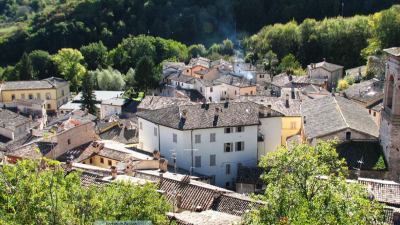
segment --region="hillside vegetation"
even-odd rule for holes
[[[248,52],[255,61],[264,59],[270,51],[276,53],[277,57],[280,59],[292,53],[304,66],[312,62],[316,62],[321,61],[324,57],[328,61],[342,65],[348,68],[365,64],[367,56],[372,55],[380,54],[382,49],[400,45],[400,6],[397,5],[387,10],[381,11],[369,16],[357,16],[345,18],[341,17],[325,19],[320,21],[313,19],[307,19],[300,23],[293,21],[283,24],[279,24],[269,25],[263,28],[256,34],[248,38],[246,38],[244,42]]]
[[[309,17],[319,19],[340,15],[351,16],[357,14],[368,14],[391,6],[397,0],[366,0],[361,2],[357,0],[346,0],[343,10],[339,0],[273,0],[269,1],[257,0],[168,0],[31,0],[5,0],[0,2],[0,51],[4,54],[0,55],[0,64],[4,65],[17,62],[24,52],[40,49],[55,53],[61,48],[66,47],[79,48],[83,45],[93,42],[101,41],[109,48],[115,47],[121,40],[129,35],[135,35],[143,34],[162,37],[176,40],[186,44],[202,43],[208,46],[228,38],[235,38],[237,34],[250,34],[256,32],[264,25],[279,22],[287,22],[293,19],[300,22]]]

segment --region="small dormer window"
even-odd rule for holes
[[[346,140],[351,140],[351,132],[346,132]]]

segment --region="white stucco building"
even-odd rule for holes
[[[120,98],[113,98],[111,99],[102,101],[100,109],[100,119],[103,119],[112,115],[120,115],[122,112],[122,108],[125,104],[126,103],[126,99]]]
[[[259,121],[258,116],[259,105],[249,102],[236,102],[234,103],[216,103],[192,105],[183,105],[154,110],[148,110],[137,113],[139,128],[139,147],[148,152],[159,151],[168,160],[170,165],[174,165],[175,158],[177,167],[198,173],[210,176],[217,186],[233,188],[237,173],[238,166],[241,165],[253,167],[257,165],[257,137]]]

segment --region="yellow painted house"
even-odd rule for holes
[[[260,114],[259,117],[260,121],[258,137],[258,159],[270,152],[275,151],[278,147],[287,145],[287,140],[293,136],[301,134],[302,124],[302,119],[300,109],[301,102],[299,100],[289,99],[289,97],[284,98],[261,96],[241,96],[240,101],[250,101],[259,104],[259,110]]]
[[[5,82],[0,84],[0,101],[6,105],[11,103],[16,100],[33,99],[45,100],[46,108],[47,112],[55,112],[59,107],[67,102],[70,95],[70,91],[69,82],[60,78],[52,77],[41,80],[27,81],[11,81]]]

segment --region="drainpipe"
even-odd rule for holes
[[[161,148],[160,143],[160,135],[161,137],[160,132],[160,126],[158,123],[158,145],[159,149],[158,150],[160,153],[161,156],[161,149],[160,146]]]
[[[191,166],[189,172],[190,170],[190,176],[192,176],[193,162],[193,130],[191,130]]]

